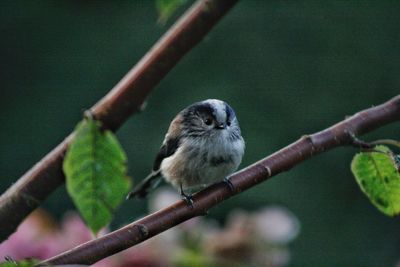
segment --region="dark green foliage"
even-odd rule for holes
[[[129,168],[138,181],[148,174],[170,121],[178,111],[193,102],[208,98],[219,98],[227,101],[234,107],[240,122],[247,148],[241,167],[248,165],[292,142],[302,135],[320,130],[360,110],[383,102],[399,93],[400,83],[398,72],[400,64],[400,1],[354,1],[240,1],[198,46],[189,53],[157,87],[152,94],[144,111],[128,120],[118,132],[118,137],[129,158]],[[3,192],[68,134],[84,108],[88,108],[110,90],[168,28],[155,26],[158,15],[153,1],[103,1],[57,1],[57,5],[50,1],[3,1],[0,19],[4,34],[0,42],[2,59],[1,115],[2,119],[0,169],[2,175],[0,188]],[[341,148],[321,155],[232,199],[210,211],[208,217],[222,219],[231,211],[238,208],[252,210],[269,203],[278,203],[290,208],[299,218],[303,227],[299,238],[292,246],[292,266],[395,266],[399,260],[398,245],[400,230],[398,221],[384,216],[360,193],[349,167],[354,152],[347,148]],[[114,229],[148,212],[147,202],[126,201],[111,224]],[[44,202],[44,207],[57,217],[74,207],[61,187]],[[370,140],[396,136],[400,129],[397,123],[362,138]],[[186,7],[195,1],[187,1]],[[182,6],[177,13],[185,11]]]

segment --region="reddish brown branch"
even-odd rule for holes
[[[363,134],[400,119],[400,95],[383,104],[360,112],[349,118],[315,134],[303,136],[299,140],[271,155],[232,175],[230,179],[236,190],[232,193],[225,183],[218,183],[194,195],[194,205],[191,209],[184,201],[180,201],[166,208],[128,225],[105,236],[83,244],[71,250],[54,257],[41,264],[91,264],[104,258],[135,245],[185,221],[196,216],[203,215],[208,210],[219,203],[279,173],[289,169],[309,158],[320,153],[339,146],[352,144],[352,135],[359,135]]]
[[[104,127],[115,131],[132,114],[141,108],[146,98],[151,91],[187,52],[200,42],[203,38],[219,20],[238,0],[199,0],[181,18],[126,75],[112,90],[91,109],[94,116],[103,123]],[[17,227],[22,220],[32,211],[53,191],[64,182],[64,176],[62,172],[62,163],[65,151],[73,135],[70,135],[60,144],[26,173],[0,197],[0,241],[8,237]]]

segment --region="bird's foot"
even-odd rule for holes
[[[223,180],[224,183],[227,184],[231,192],[235,192],[235,188],[233,184],[229,179],[228,177],[225,177]]]
[[[193,203],[194,203],[192,194],[186,194],[183,190],[182,185],[181,183],[180,189],[180,193],[182,198],[187,204],[190,208],[193,208]]]

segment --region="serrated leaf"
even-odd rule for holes
[[[156,0],[156,5],[159,15],[159,23],[164,24],[179,7],[186,3],[187,0]]]
[[[111,221],[115,208],[123,201],[130,187],[130,180],[126,175],[126,156],[118,141],[112,132],[107,130],[102,132],[100,129],[100,122],[89,119],[85,119],[77,125],[75,132],[75,136],[68,150],[63,163],[63,169],[66,176],[66,184],[67,190],[79,212],[93,233],[96,233]]]
[[[400,214],[400,175],[395,166],[391,157],[387,153],[390,153],[390,149],[384,146],[377,146],[375,149],[386,153],[373,152],[362,152],[355,155],[351,164],[351,169],[361,189],[369,198],[376,207],[385,214],[390,216],[394,216]]]

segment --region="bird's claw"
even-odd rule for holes
[[[181,192],[180,192],[182,199],[186,202],[189,207],[193,209],[193,205],[194,201],[193,200],[193,196],[190,194],[186,194],[183,190],[182,185],[182,183],[180,187],[181,191],[180,189]]]
[[[223,180],[224,183],[227,184],[231,192],[235,192],[235,188],[233,184],[229,179],[230,178],[225,177]]]
[[[192,195],[188,195],[184,194],[183,196],[182,194],[182,198],[187,204],[190,208],[193,208],[193,203],[194,203]]]

